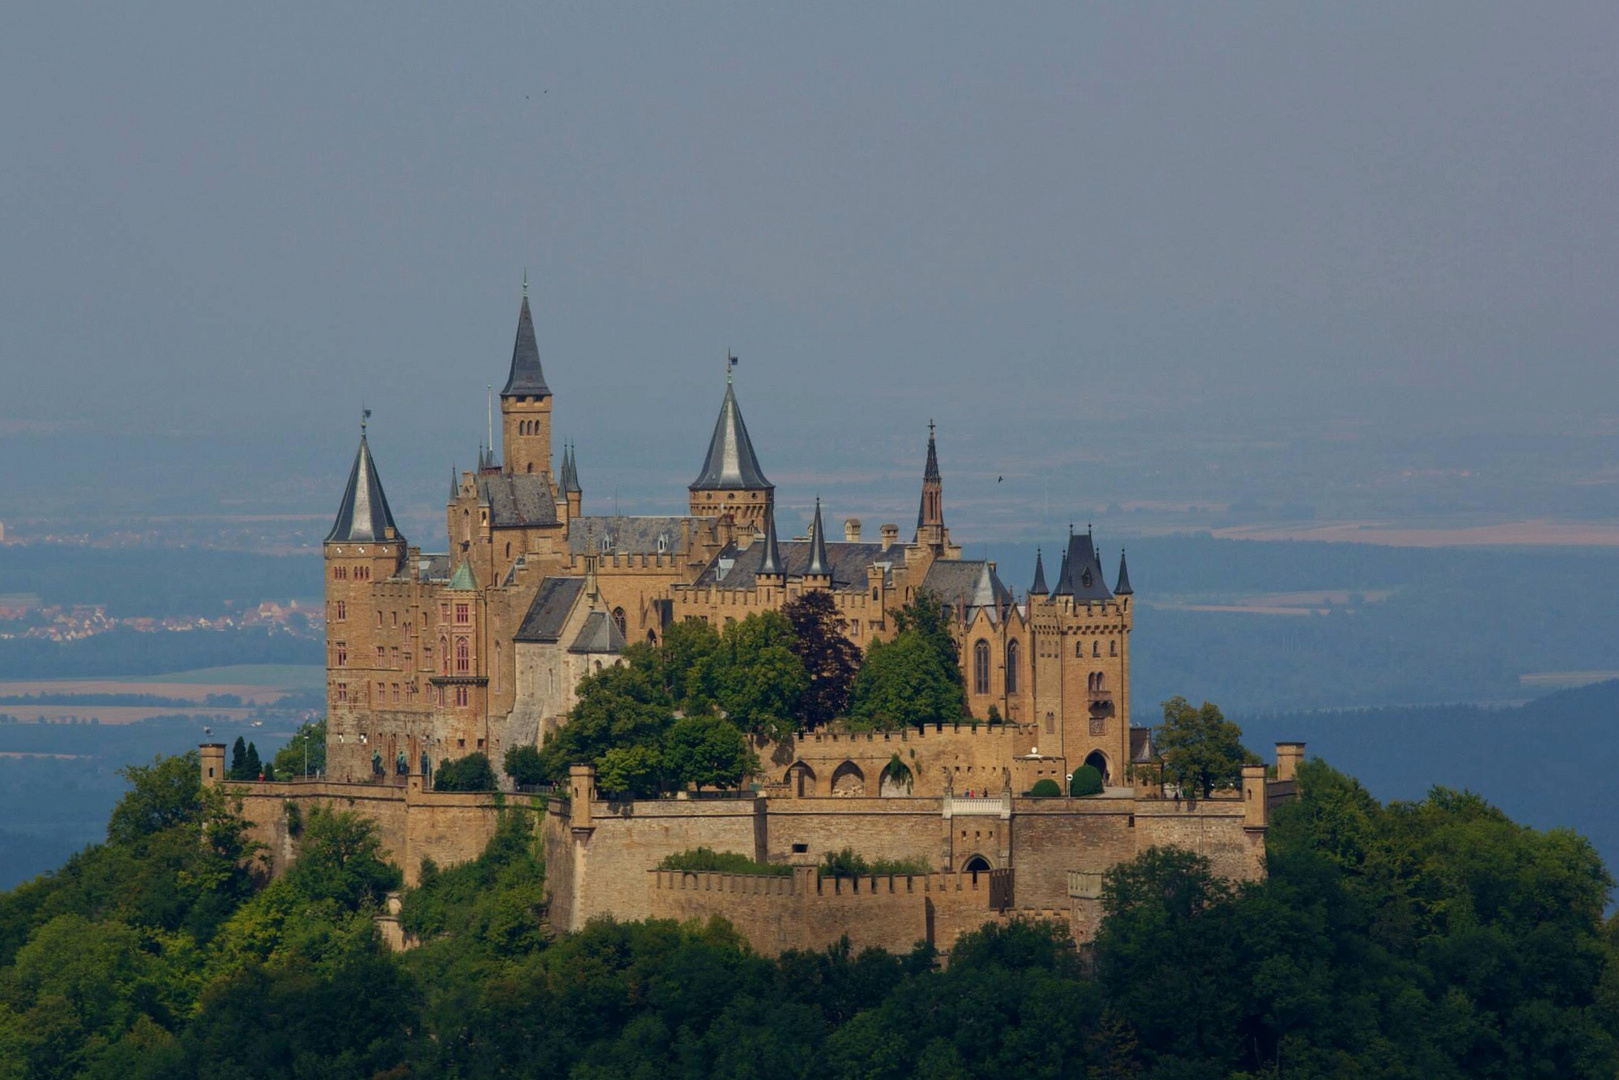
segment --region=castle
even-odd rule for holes
[[[779,537],[773,486],[765,476],[728,374],[718,416],[682,516],[589,516],[574,449],[552,470],[552,404],[525,288],[507,380],[500,393],[501,447],[480,450],[476,469],[453,476],[446,504],[447,552],[426,554],[399,533],[363,430],[334,524],[323,545],[327,615],[327,778],[317,783],[251,784],[240,789],[248,816],[279,866],[296,854],[288,807],[302,801],[345,802],[371,815],[411,881],[425,856],[444,864],[475,855],[490,832],[498,797],[432,792],[432,774],[447,761],[482,751],[497,768],[511,747],[540,744],[568,716],[581,677],[617,662],[628,642],[657,643],[672,623],[695,618],[719,627],[816,589],[830,595],[858,647],[894,634],[892,611],[926,591],[948,611],[971,716],[895,732],[811,731],[758,747],[763,770],[744,799],[606,800],[589,765],[575,766],[567,791],[548,800],[544,830],[553,926],[572,929],[593,916],[728,916],[761,950],[819,946],[840,937],[902,950],[920,938],[942,945],[986,921],[1035,912],[1067,919],[1082,939],[1098,919],[1101,873],[1153,844],[1177,844],[1208,855],[1219,873],[1242,879],[1260,874],[1268,810],[1290,793],[1301,744],[1279,744],[1275,776],[1249,766],[1240,790],[1201,801],[1162,797],[1149,729],[1130,725],[1129,658],[1133,593],[1123,555],[1110,587],[1090,532],[1070,535],[1050,586],[1039,554],[1032,584],[1019,601],[987,560],[964,559],[947,526],[935,431],[929,423],[916,526],[906,543],[893,523],[863,541],[860,521],[846,520],[841,541],[827,536],[819,500],[805,538]],[[799,867],[789,879],[657,871],[664,856],[702,846]],[[822,853],[848,846],[873,859],[924,860],[934,872],[897,881],[821,879],[812,870]],[[1086,763],[1102,774],[1104,792],[1089,798],[1027,796],[1042,779],[1067,792],[1066,777]],[[203,749],[204,780],[221,782],[223,747]]]

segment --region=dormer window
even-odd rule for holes
[[[667,534],[661,534],[657,537],[656,544],[656,551],[660,554],[667,553],[669,546],[669,539]]]
[[[600,541],[600,550],[603,554],[612,552],[613,548],[613,541],[610,534],[603,534]]]

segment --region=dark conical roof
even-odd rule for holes
[[[561,490],[565,493],[582,492],[578,479],[576,461],[572,445],[566,443],[562,463]]]
[[[820,575],[831,576],[831,562],[827,554],[820,502],[817,497],[810,533],[811,554],[810,561],[806,570],[806,575]]]
[[[400,538],[389,508],[363,429],[361,439],[334,524],[324,542],[377,542]]]
[[[774,489],[761,470],[732,388],[728,383],[701,474],[689,487],[691,491],[733,489]]]
[[[544,378],[528,299],[525,292],[520,308],[519,319],[508,381],[502,391],[501,397],[524,396],[548,396],[550,392]]]
[[[1088,533],[1070,536],[1068,549],[1065,553],[1062,572],[1053,595],[1071,595],[1077,600],[1107,600],[1113,595],[1106,585],[1091,535]]]
[[[763,542],[763,553],[761,563],[756,573],[760,575],[785,575],[785,563],[781,555],[778,542],[773,502],[767,508],[765,519],[765,532]]]
[[[459,497],[459,482],[458,471],[454,464],[452,465],[451,483],[449,501],[453,502]]]
[[[1045,578],[1041,551],[1037,547],[1037,558],[1033,582],[1030,587],[1029,593],[1030,597],[1046,597],[1049,592]]]
[[[1114,591],[1116,595],[1131,595],[1133,590],[1130,584],[1124,549],[1121,548],[1121,555],[1118,574]]]
[[[929,435],[924,475],[924,481],[941,481],[937,458],[933,423],[930,419],[929,428]]]

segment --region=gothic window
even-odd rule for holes
[[[467,686],[458,684],[455,688],[455,705],[458,707],[466,707],[469,703],[469,691]]]
[[[1109,655],[1115,658],[1118,654],[1118,643],[1116,639],[1110,641],[1110,646]]]
[[[378,667],[384,666],[386,661],[386,652],[385,647],[381,645],[376,645],[376,658]]]
[[[442,635],[439,641],[441,674],[448,675],[449,670],[450,657],[447,640]]]
[[[626,613],[622,607],[613,609],[612,618],[622,636],[626,633],[627,623]]]
[[[344,621],[346,618],[346,602],[338,599],[335,603],[334,617],[336,621]]]
[[[1049,710],[1045,715],[1045,734],[1054,734],[1055,730],[1054,713]]]
[[[394,703],[400,703],[400,683],[391,683],[391,701]]]
[[[467,637],[457,637],[455,645],[455,670],[458,675],[470,674],[470,648]]]
[[[1096,640],[1093,644],[1092,657],[1100,657],[1100,642]]]
[[[347,660],[347,654],[346,643],[342,642],[338,642],[334,644],[335,660],[335,666],[340,667],[346,666]]]
[[[471,529],[470,514],[469,510],[463,510],[463,542],[470,542],[472,533]]]
[[[1017,640],[1010,640],[1006,647],[1005,672],[1005,691],[1008,695],[1018,693],[1019,661],[1019,644]]]
[[[337,683],[335,686],[335,697],[338,702],[348,702],[348,688],[346,683]]]
[[[975,643],[973,653],[973,686],[975,694],[987,694],[989,690],[990,675],[989,644],[982,639]]]
[[[470,623],[470,605],[466,603],[457,603],[455,606],[455,622],[460,625],[466,625]]]
[[[1083,642],[1076,642],[1075,647],[1075,657],[1079,658],[1083,657]]]

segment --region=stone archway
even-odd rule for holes
[[[792,791],[795,797],[814,796],[816,787],[816,775],[809,765],[801,761],[797,761],[787,769],[784,780]]]
[[[980,854],[974,854],[962,865],[963,872],[974,874],[989,872],[992,868],[990,861],[984,856]]]
[[[835,769],[831,778],[831,794],[846,797],[862,796],[866,794],[865,778],[861,769],[851,761],[846,760]]]
[[[896,754],[883,769],[879,779],[879,796],[884,797],[908,797],[912,793],[914,778],[911,770]]]
[[[1094,751],[1086,757],[1084,764],[1089,765],[1096,769],[1101,775],[1104,786],[1112,784],[1112,776],[1107,757],[1100,751]]]

